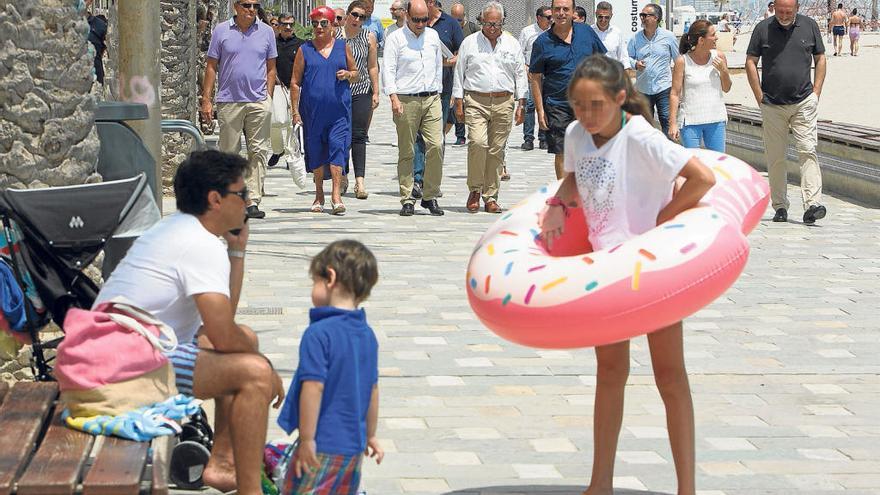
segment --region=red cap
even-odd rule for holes
[[[321,6],[315,8],[310,12],[309,17],[311,19],[319,19],[323,18],[333,22],[336,16],[335,11],[331,8],[327,6]]]

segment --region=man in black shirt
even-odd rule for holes
[[[296,37],[293,31],[294,21],[292,14],[284,13],[279,18],[279,26],[276,44],[278,56],[276,60],[277,75],[282,86],[288,91],[291,82],[293,65],[297,50],[304,41]],[[285,128],[272,127],[271,135],[272,149],[273,153],[268,162],[268,167],[274,167],[285,152],[285,145],[288,141],[287,136],[293,130],[289,126]]]
[[[771,190],[772,207],[775,211],[774,222],[786,222],[788,213],[786,152],[789,129],[794,137],[794,147],[799,159],[805,223],[812,224],[826,215],[826,208],[820,204],[821,198],[822,180],[816,152],[818,138],[817,131],[818,105],[826,72],[825,50],[818,24],[809,17],[797,14],[798,6],[797,0],[776,0],[775,14],[761,21],[754,29],[747,51],[746,71],[751,88],[762,113],[765,154]],[[762,78],[758,76],[757,63],[762,58]],[[811,69],[815,62],[815,75],[811,82]]]

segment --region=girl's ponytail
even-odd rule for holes
[[[626,89],[626,98],[622,106],[623,110],[633,115],[641,115],[647,121],[650,123],[654,118],[647,100],[641,93],[636,90],[631,79],[624,72],[624,76]]]
[[[634,87],[622,64],[616,60],[601,54],[594,54],[583,60],[576,69],[569,84],[568,91],[569,99],[576,83],[583,79],[599,82],[608,95],[617,95],[621,90],[625,91],[626,98],[622,106],[623,110],[634,115],[640,115],[650,122],[653,118],[646,100]]]

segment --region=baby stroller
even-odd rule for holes
[[[0,261],[9,267],[24,297],[24,325],[14,337],[32,345],[31,367],[37,381],[51,381],[54,357],[47,356],[47,350],[55,349],[64,336],[44,342],[39,331],[52,319],[60,328],[70,307],[90,309],[98,293],[98,287],[84,272],[103,250],[102,276],[106,279],[135,240],[161,218],[145,175],[141,174],[133,178],[93,184],[25,190],[10,189],[0,193],[0,215],[4,232],[0,239]],[[188,473],[194,462],[193,452],[199,453],[197,461],[208,458],[214,435],[201,410],[184,425],[181,440],[172,455],[172,472],[176,456],[179,465],[186,464]],[[181,485],[193,486],[201,482],[200,472],[196,480],[185,479]]]

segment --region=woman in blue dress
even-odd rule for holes
[[[330,7],[316,7],[309,15],[314,32],[314,39],[303,44],[297,52],[294,63],[291,84],[291,95],[293,122],[303,124],[306,169],[314,174],[316,194],[311,211],[322,212],[324,205],[323,179],[328,168],[332,181],[331,204],[333,215],[341,215],[346,212],[341,198],[342,180],[351,144],[351,92],[350,83],[358,78],[355,61],[344,40],[335,40],[335,13]]]

